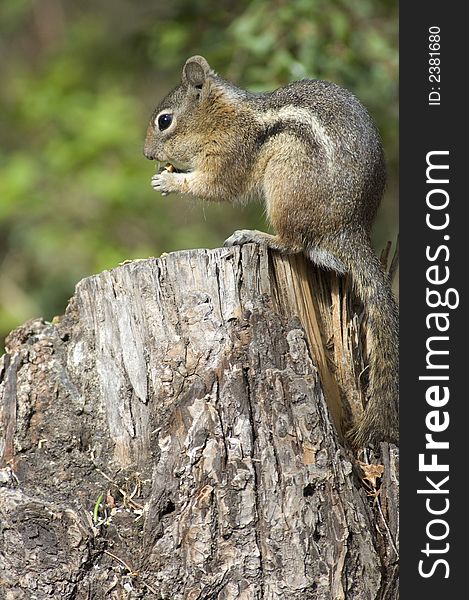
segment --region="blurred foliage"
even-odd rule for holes
[[[190,54],[203,54],[222,76],[252,90],[269,90],[301,77],[325,78],[348,86],[367,106],[378,123],[385,144],[389,173],[388,193],[375,230],[377,247],[397,235],[397,88],[398,66],[397,39],[397,0],[272,0],[175,0],[171,2],[118,0],[69,0],[3,0],[0,9],[0,337],[28,318],[42,316],[48,319],[63,312],[76,283],[85,276],[117,265],[120,261],[189,247],[215,247],[236,228],[265,227],[261,207],[253,206],[246,208],[204,204],[177,197],[161,198],[148,185],[156,165],[143,159],[142,148],[148,117],[159,98],[178,82],[182,64]]]

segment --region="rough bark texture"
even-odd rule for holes
[[[63,318],[51,324],[36,319],[11,333],[0,366],[1,449],[0,494],[0,597],[8,599],[83,599],[160,598],[177,600],[216,599],[388,600],[397,598],[398,449],[382,443],[379,455],[364,457],[375,467],[359,463],[345,446],[340,433],[344,423],[358,417],[362,409],[365,336],[345,280],[315,270],[300,257],[282,257],[252,245],[237,248],[180,252],[162,258],[132,262],[80,282]]]

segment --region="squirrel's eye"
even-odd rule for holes
[[[158,128],[162,131],[168,128],[171,124],[173,119],[173,115],[172,114],[164,113],[159,116],[158,119],[157,124],[158,122]]]

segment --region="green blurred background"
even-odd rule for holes
[[[149,115],[160,98],[178,82],[183,62],[191,54],[203,54],[221,75],[253,91],[273,89],[293,80],[308,77],[328,79],[349,87],[371,111],[382,134],[388,163],[388,188],[373,234],[376,249],[397,236],[398,6],[395,0],[174,0],[162,2],[155,0],[0,0],[0,355],[4,334],[31,317],[61,315],[79,279],[115,266],[125,259],[142,258],[184,248],[217,247],[235,228],[266,228],[261,206],[239,207],[204,203],[173,196],[163,198],[149,187],[156,164],[143,159],[142,148]]]

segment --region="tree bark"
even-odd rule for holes
[[[1,446],[0,497],[0,597],[10,599],[91,599],[156,598],[178,600],[215,599],[389,600],[397,598],[398,449],[387,444],[357,461],[343,440],[343,431],[362,411],[366,369],[366,325],[346,279],[314,269],[303,257],[284,257],[251,244],[238,248],[187,251],[127,264],[80,281],[63,317],[50,323],[34,319],[10,334],[0,365]]]

